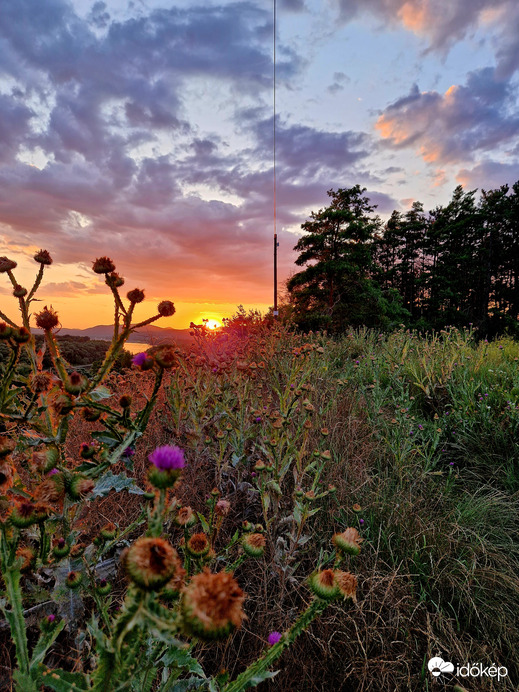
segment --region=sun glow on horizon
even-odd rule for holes
[[[218,320],[212,319],[210,319],[205,322],[205,326],[209,329],[211,330],[215,330],[221,327],[222,325]]]

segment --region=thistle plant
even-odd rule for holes
[[[306,504],[328,494],[320,486],[321,466],[330,456],[318,449],[307,464],[285,430],[292,423],[307,431],[311,405],[300,393],[310,394],[305,367],[292,362],[289,380],[298,380],[301,392],[287,384],[277,392],[276,411],[259,438],[247,407],[228,406],[232,384],[222,380],[222,372],[246,372],[241,379],[242,401],[266,384],[267,365],[251,362],[241,371],[228,353],[229,342],[211,338],[211,354],[185,358],[172,346],[159,346],[133,357],[133,367],[152,380],[151,392],[140,409],[127,393],[117,399],[105,383],[131,332],[175,311],[171,301],[161,301],[154,317],[134,322],[135,307],[145,299],[142,289],[129,290],[126,303],[118,292],[124,282],[111,259],[103,256],[93,262],[93,271],[103,277],[114,298],[114,331],[103,362],[91,372],[74,370],[61,354],[56,334],[60,318],[50,305],[35,315],[35,323],[44,333],[44,345],[38,351],[30,325],[30,307],[52,257],[43,249],[34,256],[40,267],[30,292],[18,284],[14,273],[16,262],[0,257],[0,270],[10,279],[21,316],[21,326],[1,312],[0,337],[10,352],[0,375],[0,567],[4,588],[0,604],[15,647],[16,663],[12,678],[17,692],[36,692],[43,687],[59,691],[168,690],[178,689],[243,690],[275,675],[269,669],[277,658],[330,602],[342,595],[353,600],[357,581],[339,570],[343,547],[337,541],[333,567],[319,572],[307,582],[315,597],[289,630],[269,639],[269,648],[233,682],[224,675],[208,678],[194,654],[197,642],[216,642],[233,634],[246,618],[246,596],[235,573],[246,560],[264,560],[277,527],[273,509],[282,507],[277,499],[292,466],[297,483],[309,485],[302,499],[297,490],[292,520],[299,528],[292,547],[303,544],[302,528],[314,512]],[[232,504],[217,487],[208,495],[205,511],[193,511],[174,495],[186,464],[204,435],[205,422],[195,422],[201,406],[212,410],[211,426],[224,434],[216,436],[219,452],[215,480],[229,488],[228,470],[246,462],[248,453],[262,451],[273,477],[256,485],[262,500],[264,524],[243,522],[230,538],[223,531]],[[156,447],[150,455],[146,487],[140,487],[132,475],[134,446],[147,426],[166,371],[170,369],[186,403],[185,417],[176,409],[178,434],[185,419],[193,425],[186,450],[169,444]],[[140,515],[125,528],[109,521],[85,544],[79,519],[91,500],[125,490],[142,496]],[[44,612],[36,645],[25,616],[29,590],[49,579],[54,588],[51,594],[58,612]],[[58,641],[69,641],[75,632],[79,656],[75,672],[51,666],[52,647]],[[77,416],[97,425],[90,438],[71,449],[69,433]],[[111,580],[117,577],[113,564],[118,558],[128,583],[121,606],[114,599]],[[211,388],[206,397],[207,378],[186,387],[187,378],[198,366],[211,371]],[[31,371],[25,376],[18,367],[23,351],[27,354]],[[330,594],[315,587],[321,578],[332,582]],[[53,368],[43,370],[43,351],[50,353]],[[277,443],[266,447],[266,435]],[[88,621],[84,614],[87,606],[92,611]],[[253,338],[263,339],[260,329]]]

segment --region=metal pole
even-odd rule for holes
[[[273,313],[274,317],[278,317],[277,294],[277,249],[278,245],[277,238],[277,226],[276,181],[276,41],[277,19],[277,13],[276,0],[273,0],[273,204],[274,238],[274,306]]]
[[[278,316],[277,295],[277,250],[278,244],[277,239],[277,235],[275,232],[274,237],[274,309],[273,313],[275,317]]]

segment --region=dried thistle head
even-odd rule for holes
[[[141,303],[144,300],[145,296],[144,291],[140,289],[136,288],[127,293],[127,299],[133,304]]]
[[[158,305],[158,312],[161,316],[166,317],[172,316],[176,311],[174,304],[168,300],[163,300]]]
[[[339,588],[340,592],[344,597],[346,599],[350,599],[356,602],[356,598],[357,580],[355,576],[349,572],[337,570],[335,572],[335,580]]]
[[[21,572],[27,572],[31,570],[35,563],[36,554],[30,547],[26,546],[19,546],[16,551],[16,556],[19,560],[20,568],[19,566]]]
[[[59,319],[57,313],[53,310],[52,306],[48,309],[46,305],[43,310],[35,315],[36,326],[46,331],[50,331],[54,328],[59,324]]]
[[[5,457],[0,459],[0,493],[5,494],[8,489],[13,486],[13,478],[14,470],[9,458],[10,457]]]
[[[182,603],[182,612],[185,626],[187,630],[202,639],[211,640],[223,638],[241,625],[246,616],[243,611],[244,593],[234,578],[232,574],[224,572],[213,574],[206,568],[202,573],[195,575],[184,589]]]
[[[335,572],[331,569],[326,569],[315,573],[310,577],[308,583],[311,590],[313,591],[315,595],[324,600],[334,600],[339,594],[339,588],[335,580]]]
[[[196,516],[194,512],[191,507],[187,506],[185,507],[181,507],[177,512],[175,516],[174,521],[178,526],[187,528],[192,526],[197,522]]]
[[[215,513],[219,516],[226,517],[229,513],[231,508],[231,504],[228,500],[220,499],[216,504],[214,509]]]
[[[93,480],[78,474],[74,474],[69,480],[66,487],[67,492],[71,499],[76,500],[80,500],[93,491],[95,484]]]
[[[114,262],[108,257],[104,256],[96,259],[93,263],[93,271],[98,274],[109,274],[115,271],[116,268]]]
[[[18,528],[25,528],[36,522],[36,519],[34,509],[34,505],[32,502],[25,500],[14,501],[9,516],[10,523]]]
[[[56,503],[63,499],[65,494],[65,482],[62,474],[57,473],[48,477],[40,484],[36,488],[34,493],[36,500],[46,503]]]
[[[352,555],[359,555],[361,548],[361,544],[363,540],[360,536],[356,528],[350,527],[343,532],[334,534],[332,540],[334,544],[339,550]]]
[[[5,256],[1,256],[3,257],[0,257],[0,273],[4,273],[12,270],[16,268],[17,264],[15,261],[10,259]]]
[[[29,379],[29,385],[31,390],[35,393],[45,393],[51,388],[52,384],[52,378],[50,374],[46,371],[41,371],[31,375]]]
[[[39,263],[43,265],[51,265],[53,261],[48,251],[44,249],[42,249],[34,255],[34,260]]]
[[[11,453],[15,449],[16,443],[13,439],[9,437],[4,435],[0,435],[0,458],[4,457]]]
[[[131,581],[142,589],[151,591],[158,590],[168,582],[173,576],[180,563],[176,550],[162,538],[155,538],[141,537],[126,550],[122,558],[124,568]]]

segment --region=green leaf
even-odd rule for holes
[[[166,682],[164,686],[161,688],[161,692],[185,692],[191,690],[199,689],[203,687],[206,691],[208,683],[207,679],[203,678],[192,677],[187,679],[178,681]]]
[[[93,497],[103,497],[109,494],[113,490],[119,492],[123,490],[128,490],[129,493],[141,495],[145,492],[136,484],[134,479],[127,477],[125,473],[117,474],[113,474],[112,471],[107,471],[97,482],[92,494]]]
[[[202,525],[202,527],[205,533],[210,533],[210,528],[208,523],[204,516],[201,513],[197,512],[197,515]]]
[[[107,387],[103,385],[99,385],[89,394],[89,398],[93,401],[97,402],[111,397],[112,394]]]
[[[65,626],[65,620],[61,620],[50,632],[42,632],[32,654],[30,665],[31,670],[35,669],[40,663],[42,663],[49,649]]]
[[[235,468],[243,458],[243,455],[239,455],[235,453],[233,453],[231,459],[232,466]]]
[[[116,434],[105,431],[91,433],[91,437],[102,443],[107,445],[111,447],[114,447],[121,442],[121,436]]]
[[[196,659],[185,649],[175,648],[177,649],[169,649],[162,657],[160,661],[166,668],[174,665],[188,672],[197,674],[205,678],[205,675],[203,669]]]
[[[89,686],[86,677],[80,673],[72,673],[59,669],[52,669],[46,668],[42,677],[45,687],[49,687],[56,692],[79,692],[83,690],[88,690]]]

